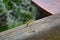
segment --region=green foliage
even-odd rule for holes
[[[1,0],[0,5],[0,32],[6,30],[16,27],[22,25],[26,23],[30,20],[33,19],[31,20],[35,20],[35,14],[37,11],[37,9],[29,2],[32,0]]]
[[[22,0],[11,0],[15,3],[18,4],[22,2]]]
[[[0,26],[0,32],[10,29],[7,27],[7,25],[3,26]]]
[[[3,2],[8,10],[12,9],[13,7],[12,3],[8,0],[3,0]]]

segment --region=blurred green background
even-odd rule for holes
[[[36,14],[38,11],[36,7],[31,4],[31,0],[0,0],[0,32],[13,28],[24,24],[30,20],[33,19],[31,20],[35,20]]]

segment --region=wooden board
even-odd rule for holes
[[[60,13],[53,15],[39,20],[35,21],[34,21],[27,26],[29,27],[26,27],[26,24],[12,29],[2,32],[0,32],[0,40],[57,40],[57,39],[60,40]],[[52,38],[53,38],[54,39],[52,39]]]
[[[33,3],[35,3],[35,5],[39,6],[41,10],[42,7],[43,10],[41,11],[45,11],[44,10],[52,14],[56,14],[60,12],[60,0],[32,0]]]

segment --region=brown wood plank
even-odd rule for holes
[[[48,12],[52,14],[55,14],[60,12],[60,0],[32,0],[32,2],[36,4],[36,5],[40,7],[41,10],[41,8]]]

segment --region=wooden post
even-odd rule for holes
[[[38,8],[43,14],[48,15],[53,15],[60,12],[60,0],[32,0],[32,4],[36,5],[37,8],[38,6]]]

